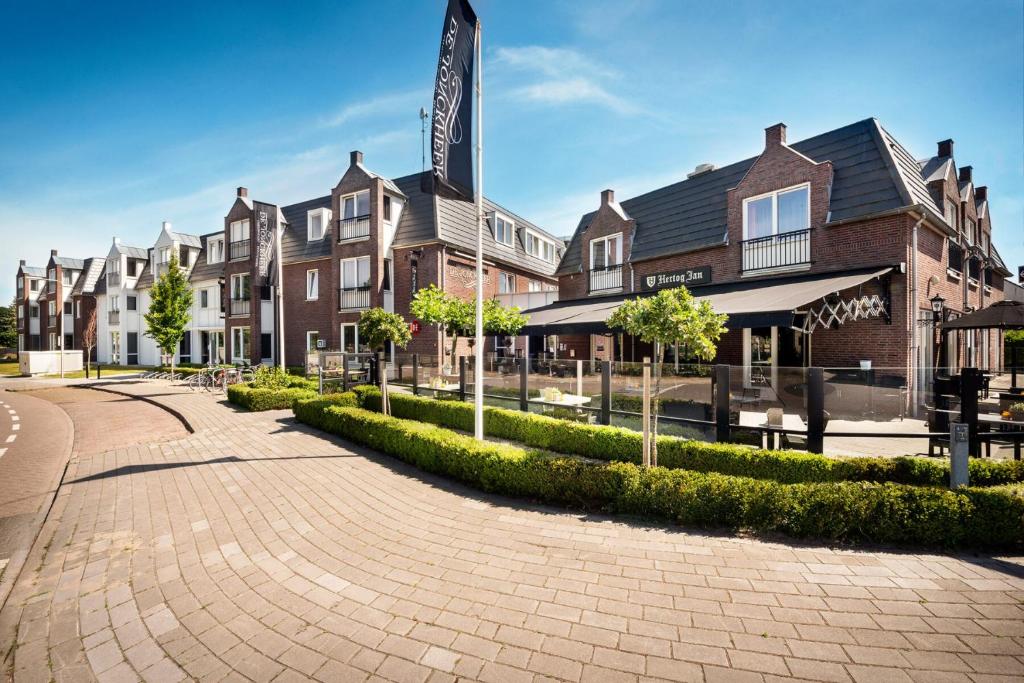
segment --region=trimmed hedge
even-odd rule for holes
[[[299,388],[272,389],[254,388],[246,384],[236,384],[228,387],[227,396],[229,401],[250,411],[260,411],[291,408],[294,400],[316,398],[316,393],[307,389]]]
[[[399,458],[423,470],[449,476],[483,490],[565,505],[652,517],[694,526],[783,533],[795,537],[949,547],[977,546],[1012,547],[1024,544],[1024,487],[971,488],[951,491],[938,488],[862,482],[832,482],[797,484],[660,467],[644,468],[625,462],[602,463],[503,444],[480,443],[469,437],[434,425],[395,418],[357,408],[339,406],[321,400],[299,400],[293,407],[297,420]]]
[[[715,443],[659,435],[658,442],[658,460],[661,467],[775,480],[781,483],[859,481],[880,483],[887,482],[915,485],[949,486],[949,463],[911,456],[838,458],[796,451],[756,449],[735,444]],[[486,435],[556,452],[609,461],[641,463],[642,434],[620,427],[576,423],[502,408],[485,407],[484,427]],[[467,432],[473,432],[473,406],[466,403],[436,400],[390,392],[391,411],[395,417],[413,419]],[[1024,461],[1000,461],[972,458],[969,463],[971,483],[976,486],[991,486],[1024,482]],[[362,407],[380,412],[380,391],[374,387],[362,386],[355,388]]]

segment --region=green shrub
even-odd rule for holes
[[[870,457],[838,458],[798,451],[762,450],[729,443],[710,443],[698,440],[658,436],[658,460],[662,467],[769,479],[784,483],[843,481],[888,482],[916,485],[949,486],[949,463],[917,457]],[[620,427],[575,423],[546,416],[492,407],[484,407],[484,426],[486,435],[552,451],[602,460],[641,463],[642,434]],[[473,406],[469,403],[441,401],[391,392],[391,411],[395,417],[413,419],[468,432],[473,432]],[[1024,482],[1024,461],[1001,461],[970,459],[970,482],[977,487]],[[376,411],[380,410],[380,392],[374,386],[356,387],[361,407]]]
[[[314,398],[317,393],[303,388],[289,388],[271,389],[255,387],[250,384],[236,384],[228,387],[227,395],[230,402],[253,412],[280,409],[290,409],[295,400]]]
[[[297,420],[397,457],[426,471],[452,477],[483,490],[589,509],[600,509],[668,520],[692,526],[784,533],[795,537],[949,547],[978,546],[1019,547],[1024,541],[1024,498],[1021,487],[970,488],[953,491],[938,488],[862,482],[828,482],[797,484],[660,467],[642,468],[627,462],[600,463],[502,444],[480,443],[470,437],[426,423],[388,417],[362,409],[337,406],[321,400],[299,400],[293,406]]]

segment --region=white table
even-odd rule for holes
[[[580,407],[589,403],[592,399],[588,396],[562,393],[560,401],[546,401],[542,396],[529,399],[530,402],[541,403],[548,405],[568,407]]]
[[[420,384],[416,387],[421,391],[458,391],[460,386],[458,383],[445,383],[439,386],[432,386],[429,384]]]
[[[741,410],[739,414],[739,427],[748,427],[765,428],[770,426],[774,428],[795,431],[806,431],[806,425],[798,415],[790,413],[783,413],[782,425],[768,425],[767,412]],[[772,434],[775,448],[777,449],[779,445],[779,433],[776,432]],[[761,433],[766,437],[763,442],[767,448],[767,432]]]

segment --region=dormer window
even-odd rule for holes
[[[945,207],[946,219],[948,223],[953,229],[957,229],[958,225],[957,217],[958,215],[958,208],[955,202],[947,199]]]
[[[73,281],[73,271],[64,269],[62,271],[62,281],[65,286],[70,286]]]
[[[171,259],[171,251],[172,251],[170,247],[162,247],[159,251],[159,255],[158,264],[168,264]]]
[[[622,261],[622,233],[616,233],[616,234],[596,239],[591,240],[590,244],[591,254],[591,270],[600,270],[609,268],[615,266],[621,265]]]
[[[179,258],[180,266],[184,268],[188,268],[190,264],[190,252],[189,248],[185,245],[180,245],[179,250]]]
[[[222,263],[224,260],[224,242],[223,238],[207,239],[207,263],[210,264]]]
[[[527,230],[526,237],[526,249],[527,253],[535,257],[554,264],[556,258],[556,250],[554,242],[541,236],[537,233]]]
[[[307,211],[307,241],[313,241],[322,240],[325,234],[326,228],[329,223],[330,210],[323,208]]]
[[[506,246],[512,247],[515,228],[514,222],[502,215],[494,213],[494,224],[495,238],[497,242]]]
[[[31,291],[36,293],[39,289],[39,280],[35,279],[31,279],[29,284],[30,290]]]
[[[129,258],[127,261],[127,277],[136,277],[138,273],[138,267],[139,261]]]
[[[743,240],[762,238],[780,234],[805,230],[809,229],[809,184],[793,188],[789,188],[744,200],[743,209]]]

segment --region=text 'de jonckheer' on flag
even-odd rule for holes
[[[435,85],[431,134],[431,174],[424,177],[424,190],[454,199],[474,201],[473,157],[472,152],[473,78],[477,16],[467,0],[449,0],[442,33]]]

